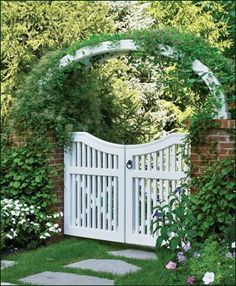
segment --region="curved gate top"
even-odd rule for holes
[[[163,138],[146,144],[130,145],[123,145],[110,143],[97,138],[86,132],[74,132],[72,136],[72,147],[70,151],[65,150],[65,169],[64,173],[65,181],[65,195],[64,212],[65,216],[64,227],[65,234],[76,236],[134,244],[154,246],[158,232],[154,236],[152,225],[153,209],[159,200],[168,201],[168,195],[178,187],[185,176],[186,166],[183,159],[183,154],[188,151],[183,141],[185,134],[174,133]]]

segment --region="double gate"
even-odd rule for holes
[[[167,201],[168,195],[176,189],[185,176],[186,166],[183,159],[183,154],[188,151],[183,142],[185,134],[172,134],[151,143],[135,145],[123,145],[110,143],[97,138],[86,132],[75,132],[72,137],[72,148],[64,154],[65,173],[64,216],[64,233],[70,235],[105,240],[141,245],[154,246],[158,233],[153,234],[152,220],[154,212],[153,208],[160,201]]]

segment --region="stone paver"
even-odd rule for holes
[[[150,260],[156,260],[157,258],[157,257],[155,253],[141,250],[131,249],[126,249],[128,250],[114,251],[109,251],[108,254],[116,256],[124,257],[129,258],[135,259]]]
[[[5,282],[1,282],[1,285],[16,285],[14,284]]]
[[[53,272],[47,271],[45,272],[44,272],[33,275],[21,279],[19,280],[26,283],[30,283],[36,285],[114,285],[114,281],[112,280],[94,277],[90,276],[73,274],[69,273],[57,272]]]
[[[16,264],[16,262],[14,261],[5,260],[1,260],[1,270],[12,266]]]
[[[120,260],[104,259],[89,259],[87,260],[81,261],[67,265],[64,267],[75,268],[87,269],[89,270],[101,272],[108,272],[114,274],[120,275],[124,275],[131,272],[135,272],[139,270],[140,268],[136,266]]]

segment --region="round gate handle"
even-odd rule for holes
[[[126,166],[129,170],[130,169],[133,167],[133,164],[131,160],[128,160],[126,164]]]

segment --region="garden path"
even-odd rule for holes
[[[99,278],[94,276],[80,275],[70,273],[60,272],[54,272],[47,271],[28,276],[19,280],[22,282],[37,285],[114,285],[114,280]],[[128,273],[139,271],[141,268],[134,265],[121,260],[113,259],[89,259],[87,260],[79,261],[65,266],[65,268],[69,268],[84,269],[91,270],[95,272],[102,272],[111,273],[117,275],[125,275]],[[107,253],[112,256],[123,257],[133,259],[138,259],[147,260],[147,259],[156,260],[157,257],[154,253],[146,251],[133,249],[126,249],[128,250],[115,251],[111,251]],[[15,285],[13,284],[7,283],[1,282],[1,285]]]

